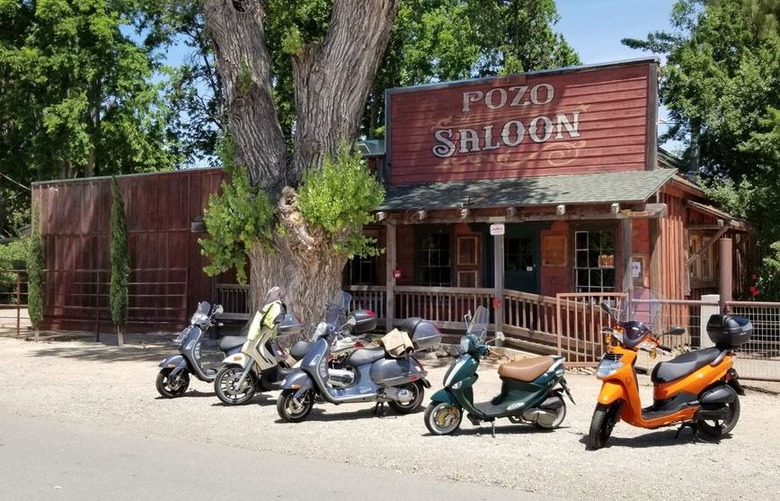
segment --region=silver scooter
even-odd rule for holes
[[[300,367],[292,371],[281,383],[282,391],[277,402],[277,409],[280,416],[285,422],[300,422],[306,419],[313,408],[317,397],[334,404],[365,402],[375,402],[377,414],[385,402],[399,414],[408,414],[419,409],[423,401],[425,388],[430,388],[430,384],[426,378],[427,373],[413,354],[407,352],[399,356],[390,355],[384,347],[369,349],[364,348],[353,351],[344,365],[348,368],[334,376],[328,365],[332,342],[331,337],[339,330],[329,329],[326,322],[321,322],[317,327],[314,344],[300,362]],[[404,329],[412,342],[415,350],[428,347],[440,343],[441,333],[433,324],[419,317],[405,320]],[[354,314],[350,314],[344,326],[354,330],[361,320]],[[349,304],[352,296],[342,291],[340,304]]]
[[[168,356],[159,364],[160,370],[157,375],[156,382],[156,387],[161,396],[167,398],[174,398],[183,395],[190,385],[190,375],[194,375],[199,380],[206,382],[213,382],[220,366],[210,367],[202,363],[202,351],[203,339],[206,333],[214,324],[214,317],[223,312],[222,305],[211,305],[206,301],[199,303],[196,312],[192,315],[189,326],[184,329],[174,341],[178,347],[179,354]],[[219,348],[226,358],[240,351],[240,347],[246,340],[246,336],[225,336],[219,340]]]

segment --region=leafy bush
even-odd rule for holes
[[[324,161],[322,168],[307,172],[298,191],[298,205],[307,222],[319,226],[332,236],[337,251],[344,251],[350,259],[356,255],[362,256],[377,255],[378,251],[375,246],[375,239],[362,235],[362,227],[371,221],[371,213],[383,200],[385,195],[383,186],[369,171],[359,152],[351,150],[343,144],[336,158],[329,158]]]

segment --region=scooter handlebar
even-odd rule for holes
[[[658,348],[659,349],[666,352],[672,352],[672,348],[665,345],[660,345],[659,343]]]

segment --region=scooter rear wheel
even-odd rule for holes
[[[720,420],[711,420],[699,419],[696,423],[696,427],[699,433],[713,439],[718,439],[726,435],[732,431],[738,422],[740,415],[740,404],[738,395],[732,389],[734,400],[726,405],[728,411],[726,419]]]
[[[462,410],[459,406],[443,402],[434,402],[427,407],[424,418],[427,429],[434,435],[445,435],[450,434],[458,429],[463,418],[463,414]]]
[[[609,405],[598,404],[594,412],[591,423],[587,443],[587,449],[594,450],[604,447],[611,434],[612,430],[619,419],[620,403],[616,402]]]
[[[183,370],[173,377],[169,376],[173,370],[172,368],[163,368],[158,374],[156,378],[156,388],[160,395],[166,398],[173,398],[178,397],[184,394],[188,388],[190,383],[190,376],[188,370]]]
[[[228,405],[239,405],[247,403],[255,394],[257,383],[255,374],[252,372],[249,373],[240,388],[235,386],[239,381],[244,370],[241,366],[235,365],[230,365],[220,369],[216,376],[214,383],[215,392],[220,401]]]
[[[396,401],[390,401],[389,404],[397,414],[409,414],[418,410],[422,404],[424,397],[424,387],[421,381],[417,381],[400,387],[400,389],[405,389],[412,393],[412,398],[408,403],[403,403]]]

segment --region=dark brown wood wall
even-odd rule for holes
[[[129,331],[174,330],[181,328],[199,301],[212,299],[211,279],[201,270],[207,264],[197,241],[206,233],[191,233],[191,220],[202,215],[210,194],[216,192],[223,177],[222,169],[194,169],[182,171],[116,177],[123,195],[127,219],[131,270]],[[108,308],[110,187],[111,177],[93,179],[45,182],[34,185],[34,199],[40,203],[41,229],[45,244],[47,274],[44,327],[109,331],[113,329]]]

